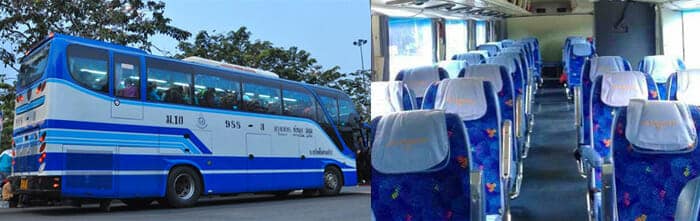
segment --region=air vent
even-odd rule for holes
[[[536,11],[536,13],[546,13],[546,8],[537,8]]]
[[[557,12],[560,13],[564,13],[568,11],[568,9],[566,8],[557,8]]]

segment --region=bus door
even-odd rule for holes
[[[143,104],[139,101],[143,95],[142,96],[141,91],[141,63],[138,57],[123,55],[115,53],[113,59],[114,87],[114,98],[111,105],[111,118],[132,119],[140,120],[143,119]]]

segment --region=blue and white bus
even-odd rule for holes
[[[200,196],[260,192],[284,195],[299,189],[324,195],[337,195],[342,187],[357,184],[356,152],[365,147],[363,126],[349,96],[338,90],[280,79],[266,73],[231,65],[214,65],[201,59],[179,60],[152,55],[139,49],[71,36],[54,34],[40,43],[23,58],[17,83],[13,149],[14,160],[11,181],[16,196],[22,201],[37,200],[85,199],[107,201],[119,199],[132,206],[149,204],[155,199],[174,207],[186,207],[194,205]]]

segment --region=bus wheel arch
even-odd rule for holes
[[[202,195],[204,195],[204,184],[203,177],[200,170],[195,166],[187,164],[180,164],[176,165],[173,165],[169,171],[166,181],[164,198],[161,202],[168,206],[178,208],[194,206]]]
[[[321,195],[326,196],[331,196],[338,195],[344,185],[344,176],[340,167],[334,164],[329,164],[325,166],[323,176],[323,186],[320,190]]]

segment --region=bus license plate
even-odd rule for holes
[[[20,182],[20,189],[23,190],[27,190],[28,188],[28,180],[26,179],[21,179]]]

